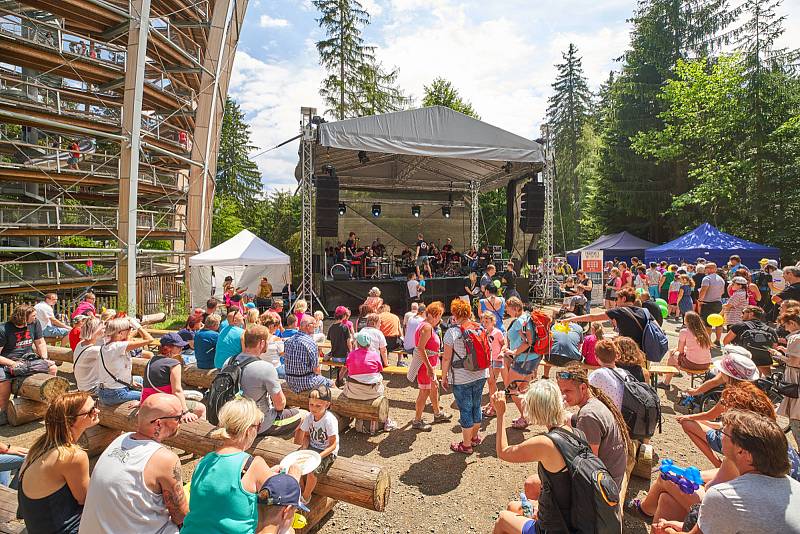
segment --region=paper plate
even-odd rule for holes
[[[311,450],[298,450],[287,455],[280,463],[280,467],[287,470],[294,464],[299,464],[302,475],[306,475],[314,471],[321,464],[321,457],[318,452]]]

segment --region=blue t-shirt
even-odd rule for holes
[[[219,333],[216,348],[216,353],[214,359],[214,367],[218,368],[222,368],[226,360],[241,353],[243,348],[241,341],[244,330],[241,326],[229,325]]]
[[[219,332],[213,330],[203,329],[195,334],[194,339],[194,348],[197,367],[201,369],[213,369],[215,366],[215,358],[216,348],[219,336]]]
[[[565,333],[551,327],[552,347],[551,354],[559,355],[577,361],[581,361],[582,357],[580,347],[583,337],[583,330],[577,323],[567,323],[570,328],[569,332]]]
[[[531,333],[531,339],[535,342],[535,332],[534,327],[530,322],[530,315],[525,311],[521,316],[512,320],[509,326],[507,334],[509,349],[516,350],[525,342],[527,342],[527,333],[525,330],[527,324],[527,328]],[[517,361],[525,361],[529,359],[535,359],[541,356],[535,354],[532,349],[527,352],[520,354],[516,358]]]
[[[223,319],[220,324],[219,328],[219,332],[223,331],[223,330],[229,326],[228,320],[227,319]]]
[[[290,338],[297,334],[299,330],[294,328],[292,329],[285,329],[280,335],[281,338],[286,339]]]

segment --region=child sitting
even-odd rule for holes
[[[311,473],[303,477],[302,485],[303,489],[303,498],[305,502],[309,502],[314,489],[317,484],[317,476],[328,471],[335,460],[339,450],[338,429],[338,422],[336,417],[328,410],[331,403],[331,396],[330,389],[323,385],[311,390],[309,394],[309,411],[299,428],[299,443],[303,448],[313,450],[319,453],[322,458],[320,465]]]
[[[316,322],[313,337],[315,342],[320,343],[324,341],[326,337],[323,330],[324,322],[324,315],[322,311],[318,310],[314,312],[313,316]]]
[[[501,376],[504,387],[509,384],[508,371],[504,364],[503,353],[507,346],[506,340],[503,332],[496,327],[496,318],[493,312],[487,310],[481,316],[481,324],[486,331],[490,340],[491,356],[491,375],[489,379],[489,393],[490,401],[483,410],[483,415],[490,417],[496,415],[490,399],[497,389],[496,383],[498,374]]]
[[[604,330],[601,322],[595,322],[590,325],[590,333],[584,339],[581,349],[582,356],[586,365],[595,366],[599,367],[601,365],[596,356],[595,351],[595,346],[598,341],[604,339]]]

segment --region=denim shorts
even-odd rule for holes
[[[459,422],[462,429],[468,429],[481,422],[482,418],[481,405],[483,389],[486,379],[483,378],[466,384],[459,385],[455,384],[452,385],[454,397],[460,413]]]
[[[111,405],[115,405],[122,404],[128,401],[141,399],[141,391],[131,389],[127,387],[123,387],[115,389],[103,388],[101,387],[98,392],[100,401],[102,404]]]
[[[706,440],[710,448],[715,452],[722,454],[722,434],[720,429],[711,429],[706,432]]]
[[[528,354],[530,355],[519,355],[514,361],[511,366],[511,370],[516,373],[525,376],[535,373],[542,358],[538,355]]]
[[[45,337],[64,337],[69,333],[69,329],[58,327],[53,325],[49,325],[43,329],[42,335]]]

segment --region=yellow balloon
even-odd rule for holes
[[[722,315],[718,314],[710,314],[707,318],[707,322],[710,326],[715,327],[721,327],[724,323],[724,319]]]
[[[555,330],[562,333],[569,333],[570,329],[569,325],[565,322],[558,322],[554,327]]]

